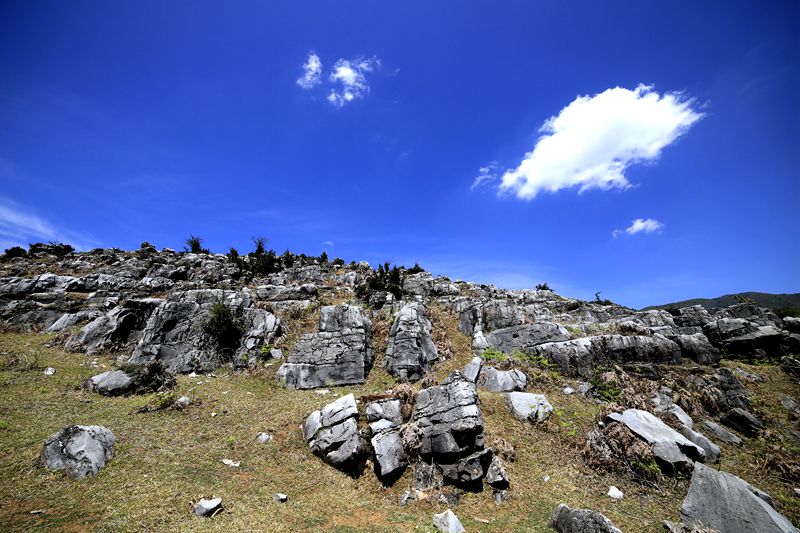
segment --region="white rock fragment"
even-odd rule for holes
[[[449,509],[444,512],[433,515],[433,521],[434,525],[440,532],[447,533],[463,533],[465,530],[457,516]]]
[[[608,491],[607,495],[616,500],[620,500],[623,499],[624,495],[622,491],[616,487],[615,486],[611,486]]]
[[[219,512],[222,508],[222,498],[216,498],[210,499],[202,498],[194,505],[194,511],[197,516],[205,516],[203,517],[213,516]]]
[[[222,463],[226,465],[227,466],[235,468],[240,466],[240,462],[231,460],[226,458],[222,460]]]
[[[44,375],[51,376],[55,374],[56,373],[56,369],[52,367],[47,367],[44,371]]]
[[[287,495],[283,493],[276,493],[273,497],[274,500],[281,503],[284,503],[288,501],[288,495]]]
[[[571,395],[575,393],[575,389],[569,386],[568,386],[563,389],[563,393],[566,395]]]
[[[261,432],[257,435],[257,439],[259,443],[264,444],[268,443],[269,442],[273,439],[273,436],[265,432]]]

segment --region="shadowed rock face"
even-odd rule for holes
[[[571,339],[569,332],[561,326],[547,322],[539,322],[532,324],[516,325],[492,331],[484,334],[485,341],[488,346],[496,348],[505,353],[509,354],[515,351],[528,352],[535,346],[548,342],[565,341]]]
[[[262,309],[255,308],[248,292],[225,291],[216,289],[206,289],[174,293],[161,303],[148,320],[141,339],[129,361],[133,364],[144,364],[160,360],[169,371],[180,373],[196,371],[210,371],[225,363],[244,366],[250,357],[256,354],[262,343],[268,343],[281,331],[279,318]],[[216,302],[221,302],[232,311],[242,331],[242,335],[235,342],[236,346],[220,348],[204,334],[204,325],[209,318],[212,307]]]
[[[83,351],[90,354],[114,351],[135,345],[140,339],[144,328],[153,311],[164,301],[156,298],[145,298],[143,299],[130,299],[108,312],[96,318],[87,324],[67,341],[65,348],[71,351]]]
[[[689,490],[681,508],[681,517],[683,522],[690,526],[700,523],[705,527],[728,533],[797,533],[797,529],[782,515],[775,510],[772,498],[767,494],[734,475],[697,464],[693,473]]]
[[[101,426],[83,426],[77,425],[65,428],[49,437],[45,442],[40,459],[42,465],[51,470],[64,470],[71,477],[80,478],[91,475],[96,475],[112,457],[116,439],[111,431]]]
[[[424,305],[419,302],[413,302],[404,305],[398,314],[390,331],[384,366],[389,373],[403,381],[416,381],[422,378],[424,374],[438,358],[437,349],[431,337],[431,324],[427,317]]]
[[[363,383],[373,363],[372,340],[372,326],[369,318],[360,307],[345,304],[337,306],[322,307],[318,333],[303,335],[287,357],[287,361],[279,369],[277,378],[290,388],[303,389],[351,384]]]
[[[378,467],[378,477],[387,482],[391,482],[400,476],[408,465],[408,458],[405,452],[400,434],[400,426],[402,425],[401,406],[400,400],[393,399],[370,402],[366,407],[366,414],[373,435],[371,442]]]

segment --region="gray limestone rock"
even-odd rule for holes
[[[211,499],[201,498],[194,506],[194,512],[197,516],[206,517],[214,516],[216,514],[222,509],[222,498],[215,498]]]
[[[506,393],[506,404],[513,415],[523,421],[538,422],[542,422],[548,418],[553,410],[552,406],[544,395],[538,394],[519,392]]]
[[[703,364],[715,363],[721,358],[721,354],[719,350],[711,344],[706,336],[702,332],[689,335],[678,335],[672,338],[680,347],[682,356],[686,357],[698,363]]]
[[[154,298],[128,299],[107,313],[97,317],[83,327],[74,335],[67,340],[65,347],[68,351],[85,352],[90,355],[98,353],[118,351],[131,347],[138,342],[149,317],[153,312],[164,300]]]
[[[433,519],[434,526],[442,533],[463,533],[465,530],[457,516],[449,509],[439,514],[434,514]]]
[[[682,435],[704,450],[706,455],[706,462],[713,463],[718,463],[720,458],[721,451],[719,447],[708,439],[707,437],[689,427],[682,425],[678,430]]]
[[[112,457],[115,444],[114,434],[103,426],[85,426],[77,425],[67,427],[49,437],[45,442],[41,454],[41,464],[51,470],[65,470],[68,475],[75,478],[82,478],[88,475],[96,475]]]
[[[87,387],[92,391],[105,396],[114,396],[126,394],[134,388],[133,378],[121,370],[114,370],[101,373],[90,378],[87,382]]]
[[[535,346],[550,342],[566,341],[572,338],[569,332],[562,326],[548,322],[536,322],[538,323],[517,325],[482,333],[488,346],[493,347],[507,354],[517,351],[526,353],[531,351]]]
[[[732,409],[721,418],[721,423],[736,430],[748,437],[756,437],[765,427],[763,422],[754,415],[748,411],[737,407]]]
[[[377,400],[366,405],[366,415],[373,435],[371,441],[378,469],[377,474],[382,480],[391,482],[398,478],[403,473],[409,462],[405,451],[399,429],[402,424],[401,403],[398,399]]]
[[[347,473],[354,473],[360,465],[365,449],[357,428],[358,410],[354,396],[350,394],[340,398],[324,407],[318,411],[314,411],[306,420],[303,426],[304,436],[312,452],[333,466]]]
[[[476,356],[466,365],[462,371],[463,376],[470,381],[475,382],[477,381],[480,372],[483,364],[483,358],[479,356]]]
[[[352,384],[363,383],[373,363],[371,321],[360,307],[345,304],[336,306],[328,306],[321,308],[318,333],[303,335],[286,358],[286,362],[279,369],[277,378],[289,388],[303,389]]]
[[[719,424],[709,420],[703,422],[704,428],[717,439],[727,443],[737,445],[742,443],[741,438],[727,430]]]
[[[573,509],[565,504],[560,504],[553,512],[548,526],[561,533],[623,533],[619,529],[615,527],[611,521],[599,512],[583,509]]]
[[[431,336],[431,325],[424,306],[420,301],[403,304],[391,328],[384,363],[385,368],[390,374],[403,381],[416,381],[422,378],[425,373],[438,358],[438,352]]]
[[[767,494],[734,475],[698,464],[693,472],[689,490],[681,508],[681,520],[689,526],[700,524],[704,527],[728,533],[797,533],[797,529],[790,523],[788,519],[776,511],[772,500]]]
[[[479,374],[477,381],[478,387],[492,392],[502,392],[523,391],[527,385],[527,377],[522,371],[514,369],[510,370],[498,370],[492,367],[483,366]]]

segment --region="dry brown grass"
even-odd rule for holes
[[[310,453],[298,427],[305,416],[341,395],[353,392],[359,398],[380,395],[397,384],[381,367],[383,339],[376,339],[376,363],[365,385],[339,387],[322,397],[314,391],[289,391],[275,383],[276,363],[255,375],[218,370],[213,376],[179,377],[175,394],[191,396],[194,404],[182,411],[167,409],[135,415],[146,397],[106,398],[86,392],[78,385],[99,370],[88,367],[86,357],[48,346],[48,336],[8,333],[0,335],[0,351],[38,357],[39,367],[55,366],[56,376],[44,376],[41,369],[0,368],[0,529],[12,531],[60,530],[73,531],[395,531],[432,530],[431,515],[447,507],[431,500],[398,506],[401,493],[411,487],[411,470],[391,487],[383,487],[369,470],[356,480],[324,464]],[[549,422],[535,427],[511,417],[500,394],[480,392],[488,445],[500,437],[514,446],[516,459],[506,464],[511,481],[510,500],[497,507],[488,492],[464,494],[454,510],[469,531],[545,531],[551,511],[560,503],[597,509],[625,531],[659,531],[662,519],[676,520],[688,482],[664,479],[659,482],[660,491],[584,467],[580,452],[585,435],[594,428],[601,406],[561,393],[561,379],[543,379],[528,388],[546,394],[557,410]],[[114,432],[118,442],[114,458],[97,477],[77,480],[43,470],[37,463],[43,439],[61,428],[75,423],[107,425]],[[752,455],[743,448],[724,447],[723,467],[772,493],[789,517],[798,520],[787,504],[789,488],[759,462],[769,444],[757,440]],[[453,355],[434,367],[436,381],[470,360],[469,339],[457,332],[455,317],[441,312],[436,326],[446,329]],[[771,369],[754,369],[771,380],[753,389],[761,405],[772,410],[775,396],[792,385]],[[226,510],[210,520],[192,516],[190,503],[202,495],[221,495]],[[625,491],[625,499],[616,502],[604,494],[612,484]],[[255,436],[263,430],[275,435],[268,445],[258,444]],[[289,502],[281,505],[271,500],[275,491],[289,494]],[[223,457],[241,461],[241,468],[230,468],[222,464]],[[387,329],[378,317],[374,322],[377,336]]]

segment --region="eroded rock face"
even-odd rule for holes
[[[366,415],[373,435],[371,441],[378,468],[377,474],[383,481],[393,481],[400,476],[408,465],[408,457],[404,449],[400,431],[402,423],[401,408],[401,402],[397,399],[388,399],[369,403],[366,407]]]
[[[419,429],[420,439],[420,455],[423,461],[439,465],[445,478],[452,483],[465,485],[468,489],[481,481],[491,460],[491,450],[484,450],[483,418],[478,403],[478,397],[475,385],[458,372],[454,372],[440,385],[424,389],[418,393],[412,419]]]
[[[390,330],[384,365],[389,373],[402,381],[416,381],[422,378],[425,373],[438,358],[438,352],[431,336],[431,324],[428,319],[424,305],[420,302],[412,302],[404,305],[400,310]]]
[[[115,444],[114,434],[103,426],[86,426],[76,425],[65,428],[49,437],[45,442],[41,455],[41,464],[51,470],[64,470],[70,477],[79,478],[97,474],[112,457]]]
[[[686,357],[700,364],[707,364],[714,363],[720,360],[721,356],[720,351],[712,345],[704,334],[699,333],[688,335],[679,335],[672,338],[673,341],[677,343],[680,348],[682,356]]]
[[[771,497],[767,494],[734,475],[697,464],[694,470],[689,490],[681,508],[681,517],[683,522],[690,526],[698,524],[711,529],[728,533],[785,533],[798,531],[787,518],[776,511]]]
[[[109,396],[116,396],[125,394],[132,390],[134,383],[132,377],[120,369],[101,373],[90,378],[87,383],[89,389],[102,395]]]
[[[87,324],[66,342],[65,349],[72,351],[82,351],[91,354],[117,351],[135,345],[140,339],[144,328],[150,316],[164,300],[153,298],[129,299],[107,313],[96,318]]]
[[[567,341],[572,337],[564,327],[548,322],[539,322],[537,323],[516,325],[491,331],[483,335],[487,346],[495,348],[505,353],[510,354],[516,351],[528,353],[536,346],[550,342]]]
[[[611,521],[599,512],[583,509],[573,509],[565,504],[560,504],[553,512],[548,526],[561,533],[622,533],[620,529],[616,528]]]
[[[352,474],[356,472],[363,458],[365,447],[357,428],[358,411],[354,395],[350,394],[340,398],[318,411],[314,411],[306,420],[303,426],[304,436],[312,452],[329,464],[347,473]]]
[[[360,307],[344,304],[336,306],[328,306],[321,308],[318,333],[303,335],[289,354],[278,372],[278,379],[290,388],[303,389],[350,384],[363,383],[373,363],[372,340],[372,325],[370,320]]]
[[[523,391],[527,385],[527,376],[521,371],[516,369],[508,370],[499,370],[484,365],[480,371],[477,381],[478,387],[493,392],[502,392]]]
[[[655,457],[665,474],[671,475],[677,472],[689,472],[694,461],[704,461],[706,457],[705,451],[700,447],[667,425],[649,412],[635,409],[628,409],[621,413],[611,413],[608,418],[626,425],[630,431],[649,444]]]

